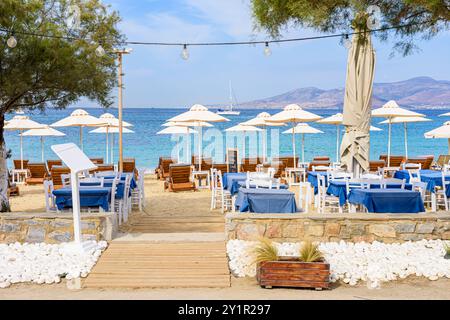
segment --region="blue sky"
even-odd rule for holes
[[[228,81],[232,80],[233,86],[237,100],[242,102],[276,95],[296,88],[313,86],[326,89],[344,87],[347,50],[340,44],[338,38],[312,41],[272,45],[272,55],[266,58],[263,53],[263,46],[198,47],[190,48],[190,57],[188,61],[180,59],[181,47],[154,47],[132,46],[134,52],[125,58],[125,107],[187,107],[195,103],[207,104],[227,102],[228,96]],[[269,39],[265,33],[254,31],[249,0],[102,0],[106,4],[110,4],[113,9],[118,10],[122,18],[120,28],[130,41],[147,41],[178,42],[260,40]],[[428,41],[417,41],[421,51],[409,57],[396,56],[390,59],[392,42],[384,43],[375,42],[377,57],[375,82],[389,82],[408,79],[417,76],[430,76],[436,79],[450,79],[450,65],[448,58],[450,51],[450,35],[448,32]],[[307,36],[315,33],[310,30],[303,30],[291,28],[282,33],[284,38]]]

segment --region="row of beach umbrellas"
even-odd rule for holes
[[[302,134],[302,143],[301,158],[304,163],[304,138],[305,134],[315,134],[323,132],[308,125],[307,122],[316,122],[322,124],[336,125],[336,158],[339,162],[340,127],[344,122],[344,116],[340,113],[325,118],[305,110],[296,104],[291,104],[282,109],[284,110],[271,116],[268,112],[263,112],[259,114],[254,118],[224,130],[227,132],[240,132],[244,134],[251,132],[261,132],[263,141],[263,162],[267,160],[266,131],[267,127],[276,126],[283,126],[289,123],[292,125],[291,129],[284,131],[283,134],[292,134],[292,144],[293,156],[296,157],[296,143],[295,138],[296,134]],[[200,165],[202,154],[202,127],[213,127],[209,122],[225,122],[230,120],[210,111],[205,107],[201,105],[195,105],[187,111],[168,120],[163,126],[169,127],[157,133],[160,134],[188,134],[199,133],[198,153]],[[378,117],[387,118],[379,124],[388,124],[388,144],[387,151],[389,157],[391,154],[391,138],[392,124],[402,123],[404,127],[405,141],[405,155],[408,156],[407,124],[409,123],[431,121],[422,114],[402,108],[394,101],[389,101],[380,108],[372,110],[371,117]],[[449,138],[449,152],[450,150],[450,122],[446,122],[444,126],[424,134],[426,138]],[[370,125],[370,131],[381,131],[381,129]],[[244,139],[243,152],[245,155],[245,141]],[[189,128],[196,127],[198,131]],[[444,114],[443,116],[450,116],[450,112],[448,115]]]
[[[77,109],[68,116],[50,125],[41,124],[32,120],[21,111],[17,112],[15,116],[10,120],[6,122],[4,130],[14,130],[19,131],[20,141],[20,153],[21,167],[23,170],[23,136],[35,136],[41,138],[41,157],[44,162],[44,137],[50,137],[48,136],[59,137],[66,135],[52,127],[79,127],[80,131],[80,146],[83,150],[83,127],[99,127],[89,132],[92,133],[106,134],[106,157],[107,163],[109,158],[109,135],[111,134],[112,138],[111,149],[111,161],[113,158],[114,133],[118,133],[119,120],[109,113],[105,113],[98,118],[91,115],[83,109]],[[130,123],[123,121],[123,133],[133,133],[133,131],[125,127],[132,127]]]

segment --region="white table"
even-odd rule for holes
[[[302,181],[306,181],[306,168],[302,167],[298,167],[300,168],[287,168],[285,169],[286,177],[287,182],[289,186],[298,185],[300,184],[296,182],[295,183],[295,178],[296,174],[298,174],[302,176]]]
[[[210,187],[210,172],[205,170],[206,171],[198,171],[194,170],[196,171],[192,171],[192,175],[193,179],[197,178],[198,180],[197,190],[198,189],[209,189]],[[201,182],[203,179],[203,178],[207,181],[203,187]]]
[[[12,171],[11,169],[12,179],[12,183],[21,184],[25,184],[26,180],[28,177],[28,169],[13,169]]]

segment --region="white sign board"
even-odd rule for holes
[[[97,167],[86,155],[78,146],[73,143],[53,145],[50,147],[66,165],[70,168],[72,172],[78,173],[83,171],[88,170],[96,169]]]

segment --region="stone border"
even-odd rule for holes
[[[450,213],[406,214],[274,214],[268,214],[230,213],[226,215],[226,236],[228,240],[234,239],[245,240],[255,240],[262,236],[283,242],[294,242],[306,239],[324,242],[340,240],[358,242],[362,241],[371,242],[376,240],[388,243],[420,240],[425,239],[450,239]]]

